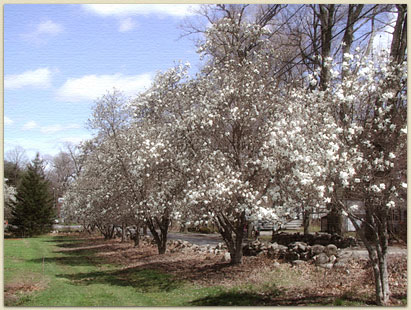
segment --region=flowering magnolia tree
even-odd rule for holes
[[[11,211],[11,204],[15,202],[16,202],[16,197],[17,191],[15,187],[10,185],[7,185],[6,180],[4,180],[3,194],[4,198],[4,219],[6,220],[10,220],[12,216]]]
[[[266,125],[269,136],[262,148],[267,155],[263,161],[263,166],[269,171],[273,184],[267,191],[266,196],[270,198],[279,209],[297,212],[304,212],[305,216],[317,210],[325,210],[326,206],[331,200],[327,195],[330,184],[330,171],[350,171],[350,166],[340,165],[337,161],[341,143],[336,132],[338,127],[334,119],[332,107],[328,105],[323,92],[319,91],[308,91],[304,89],[297,89],[282,98],[281,107],[277,112],[279,120],[267,120]]]
[[[216,224],[227,246],[231,256],[231,263],[240,263],[242,259],[242,245],[247,224],[263,217],[267,220],[278,221],[288,211],[275,208],[271,200],[263,199],[265,193],[274,183],[268,170],[262,166],[268,150],[262,147],[269,137],[269,128],[265,125],[268,120],[277,120],[276,112],[279,108],[279,91],[275,86],[275,81],[271,76],[274,51],[268,38],[269,31],[258,25],[239,22],[225,17],[207,30],[205,43],[198,49],[204,57],[208,57],[208,63],[191,87],[195,95],[188,104],[189,108],[184,115],[184,122],[187,144],[193,155],[187,170],[189,178],[186,189],[185,206],[194,223],[199,224],[211,222]]]
[[[331,204],[351,220],[367,249],[374,272],[377,300],[378,304],[385,304],[389,298],[387,261],[388,239],[388,217],[391,210],[406,203],[406,127],[407,104],[406,95],[407,75],[406,64],[397,64],[385,54],[376,59],[361,59],[360,55],[354,56],[346,54],[341,68],[347,73],[342,80],[339,72],[329,63],[332,80],[326,90],[320,91],[295,90],[288,99],[289,105],[281,111],[282,117],[280,123],[266,123],[271,129],[271,138],[265,146],[272,153],[265,161],[268,168],[279,182],[279,186],[268,191],[274,200],[283,205],[304,203],[313,207],[322,205]],[[309,82],[315,84],[314,75]]]
[[[110,143],[104,143],[87,156],[82,172],[78,179],[71,186],[65,197],[64,208],[64,213],[66,218],[79,221],[86,227],[94,226],[98,228],[106,238],[112,238],[115,226],[126,226],[126,224],[135,224],[135,212],[130,203],[130,194],[121,179],[120,174],[121,170],[115,157],[111,157],[112,153],[108,152],[113,145]]]
[[[181,220],[182,210],[186,208],[184,201],[186,187],[193,155],[193,151],[190,145],[191,141],[187,137],[186,117],[190,114],[190,104],[198,98],[193,97],[193,86],[188,80],[187,73],[189,66],[181,64],[162,74],[158,74],[151,88],[136,98],[130,105],[134,112],[135,124],[129,131],[129,136],[140,141],[138,150],[134,151],[132,158],[132,173],[136,180],[141,186],[140,190],[139,205],[144,215],[145,222],[150,230],[157,244],[160,254],[165,253],[168,230],[172,219]]]
[[[390,294],[388,283],[387,256],[388,244],[388,218],[390,211],[406,204],[407,130],[407,66],[406,62],[398,64],[387,55],[382,55],[376,59],[354,59],[352,55],[344,54],[345,58],[342,67],[349,72],[339,84],[329,90],[330,103],[337,108],[338,133],[341,141],[340,156],[346,154],[351,158],[351,172],[342,170],[334,175],[334,183],[341,191],[334,191],[333,201],[349,217],[359,233],[368,251],[374,272],[376,287],[377,302],[382,305],[388,302]],[[347,200],[362,201],[364,205],[365,217],[358,217],[358,206],[354,205],[348,207]]]
[[[134,194],[125,175],[127,169],[126,165],[129,161],[128,151],[135,146],[129,144],[124,133],[128,128],[130,115],[126,105],[127,101],[120,92],[113,90],[95,102],[92,117],[89,121],[89,127],[97,132],[96,137],[83,147],[84,159],[82,171],[76,181],[67,192],[63,210],[66,216],[79,219],[86,227],[95,226],[101,231],[106,238],[112,238],[115,226],[122,226],[122,241],[125,241],[125,226],[140,224],[138,213],[135,209],[135,199],[132,199]]]
[[[139,225],[144,222],[149,228],[157,244],[159,253],[165,253],[168,230],[172,219],[196,225],[215,223],[227,246],[233,263],[241,263],[245,226],[259,219],[280,223],[293,218],[303,209],[307,213],[330,205],[350,218],[367,248],[374,271],[378,304],[385,304],[389,298],[388,275],[386,259],[388,242],[387,214],[406,201],[406,90],[407,77],[406,64],[397,64],[386,55],[374,60],[345,54],[342,63],[334,64],[328,58],[323,61],[330,76],[324,82],[320,71],[309,76],[306,84],[296,89],[282,88],[273,75],[278,59],[269,28],[233,18],[223,18],[206,29],[204,42],[198,47],[207,63],[195,77],[188,77],[188,66],[181,64],[157,76],[149,89],[129,102],[117,92],[110,93],[97,102],[89,126],[98,131],[87,153],[86,160],[80,175],[67,195],[67,211],[100,225],[108,234],[113,226],[133,221]],[[365,216],[360,215],[359,210],[349,201],[362,201]]]

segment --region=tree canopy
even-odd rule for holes
[[[368,250],[375,276],[377,302],[384,305],[389,297],[386,260],[388,240],[387,219],[391,209],[404,204],[406,199],[407,71],[404,41],[406,12],[402,6],[388,6],[320,4],[299,6],[268,5],[259,7],[244,5],[218,5],[202,11],[209,23],[207,28],[190,28],[193,32],[203,34],[197,45],[200,56],[206,61],[196,76],[188,76],[188,64],[179,64],[165,72],[158,74],[148,90],[128,100],[116,89],[97,100],[88,126],[96,131],[95,137],[82,146],[82,169],[66,194],[64,214],[81,222],[94,224],[108,237],[116,225],[147,225],[152,232],[160,253],[165,253],[168,228],[172,220],[195,225],[214,223],[228,246],[232,263],[241,263],[245,226],[261,218],[280,224],[292,219],[303,210],[309,212],[315,209],[329,210],[330,206],[349,217],[357,229]],[[390,51],[372,54],[369,48],[375,35],[373,27],[385,27],[379,18],[393,9],[397,9],[397,21],[394,27],[394,39]],[[347,201],[363,201],[366,217],[358,216],[358,207]],[[372,24],[371,31],[359,31],[361,23]],[[371,240],[364,235],[364,226],[371,231]],[[309,15],[298,21],[303,11]]]

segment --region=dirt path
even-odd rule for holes
[[[407,248],[396,246],[389,246],[388,249],[388,256],[393,257],[403,257],[408,255],[408,251]],[[361,247],[358,247],[354,248],[347,248],[342,250],[352,252],[352,256],[355,258],[364,259],[368,259],[368,252],[365,248]]]

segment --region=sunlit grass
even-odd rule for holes
[[[287,294],[288,288],[297,288],[302,271],[292,268],[272,268],[263,273],[249,276],[254,281],[227,287],[220,285],[205,287],[178,279],[174,275],[145,266],[130,267],[109,263],[97,255],[99,247],[82,247],[78,239],[66,236],[44,236],[39,238],[17,239],[6,239],[4,243],[4,252],[5,306],[70,306],[74,307],[87,306],[202,306],[253,306],[276,305],[285,302],[293,302]],[[337,299],[315,301],[314,304],[346,304],[350,302],[343,298]]]

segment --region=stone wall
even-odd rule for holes
[[[351,247],[359,245],[358,244],[355,238],[351,237],[342,237],[338,235],[334,234],[324,233],[317,233],[305,235],[300,233],[291,234],[285,233],[279,233],[274,235],[271,241],[273,243],[275,242],[281,245],[288,245],[295,242],[303,242],[309,245],[319,244],[325,246],[329,244],[333,244],[340,248],[344,248]]]
[[[315,265],[326,268],[334,268],[345,267],[345,263],[351,258],[352,252],[339,249],[335,244],[322,245],[318,244],[310,245],[299,241],[290,243],[287,246],[276,243],[267,244],[257,240],[244,245],[243,252],[245,256],[259,256],[264,255],[272,259],[277,259],[289,262],[294,265],[306,262],[314,263]]]
[[[324,268],[341,268],[345,267],[345,263],[352,258],[352,252],[340,249],[334,244],[323,245],[319,244],[310,245],[304,242],[297,241],[288,244],[287,246],[276,243],[267,243],[256,240],[243,245],[243,252],[244,256],[265,256],[274,260],[278,260],[290,263],[294,265],[306,262],[311,263]],[[221,261],[230,262],[230,255],[225,244],[220,243],[216,246],[206,245],[201,246],[181,240],[169,240],[167,243],[167,252],[170,253],[180,252],[185,253],[196,253],[208,259],[214,256],[221,257]],[[147,236],[143,236],[141,241],[155,245],[153,238]]]

